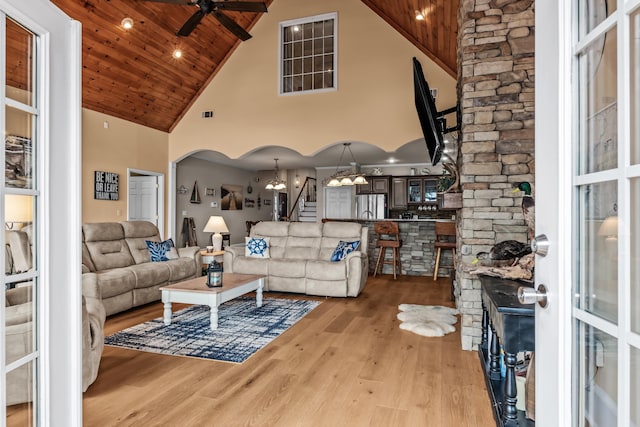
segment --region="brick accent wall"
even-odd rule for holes
[[[458,245],[462,263],[470,263],[478,252],[487,250],[497,242],[509,239],[526,241],[526,231],[520,207],[521,193],[512,193],[512,183],[523,181],[534,182],[534,0],[462,0],[460,4],[458,42],[458,91],[462,112],[461,141],[458,161],[463,193],[463,207],[458,214]],[[479,279],[464,272],[459,262],[456,284],[456,303],[462,314],[462,349],[475,350],[480,342],[482,314]]]

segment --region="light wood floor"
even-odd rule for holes
[[[369,279],[364,292],[357,298],[310,298],[324,301],[317,308],[277,339],[241,364],[169,356],[105,347],[97,380],[83,396],[84,426],[429,426],[495,426],[477,354],[460,350],[459,322],[456,332],[440,338],[426,338],[398,329],[397,305],[404,303],[453,305],[449,300],[449,283],[443,279],[433,282],[430,278],[401,276],[397,281],[386,275]],[[105,330],[107,335],[124,328],[163,315],[160,302],[108,318]],[[266,297],[283,296],[275,293],[266,293]],[[184,306],[174,304],[174,311]]]

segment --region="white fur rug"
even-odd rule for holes
[[[454,325],[457,321],[458,310],[453,308],[442,306],[433,306],[410,304],[401,304],[399,307],[400,313],[398,313],[397,318],[402,321],[400,328],[423,336],[434,337],[439,337],[455,331]]]

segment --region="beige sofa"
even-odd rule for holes
[[[368,257],[366,252],[368,245],[368,228],[357,223],[341,222],[314,223],[302,222],[280,222],[266,221],[254,225],[250,232],[250,237],[269,237],[269,258],[259,258],[245,255],[245,246],[229,246],[225,250],[223,267],[225,272],[266,275],[265,291],[282,291],[334,297],[358,296],[364,287],[368,273]],[[360,241],[359,247],[345,257],[342,261],[334,262],[330,260],[332,254],[340,240],[345,241]]]
[[[135,307],[161,299],[159,287],[201,275],[201,262],[200,249],[196,247],[177,248],[179,258],[160,262],[151,262],[146,240],[157,242],[161,241],[157,226],[146,221],[125,221],[117,223],[87,223],[82,226],[83,236],[83,269],[82,282],[85,295],[101,299],[108,316]]]

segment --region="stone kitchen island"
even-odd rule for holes
[[[369,259],[369,273],[373,274],[378,254],[376,246],[377,236],[374,230],[374,223],[381,221],[391,221],[399,223],[400,237],[403,243],[400,252],[403,275],[420,276],[426,276],[433,277],[435,262],[435,251],[434,247],[435,235],[435,222],[454,222],[450,219],[430,218],[424,219],[399,219],[377,220],[353,219],[327,219],[323,221],[341,221],[356,222],[368,226],[369,232],[369,245],[368,249]],[[438,277],[449,277],[452,270],[452,250],[442,251]],[[393,274],[391,265],[385,264],[383,268],[383,274]],[[387,251],[387,260],[392,252]]]

